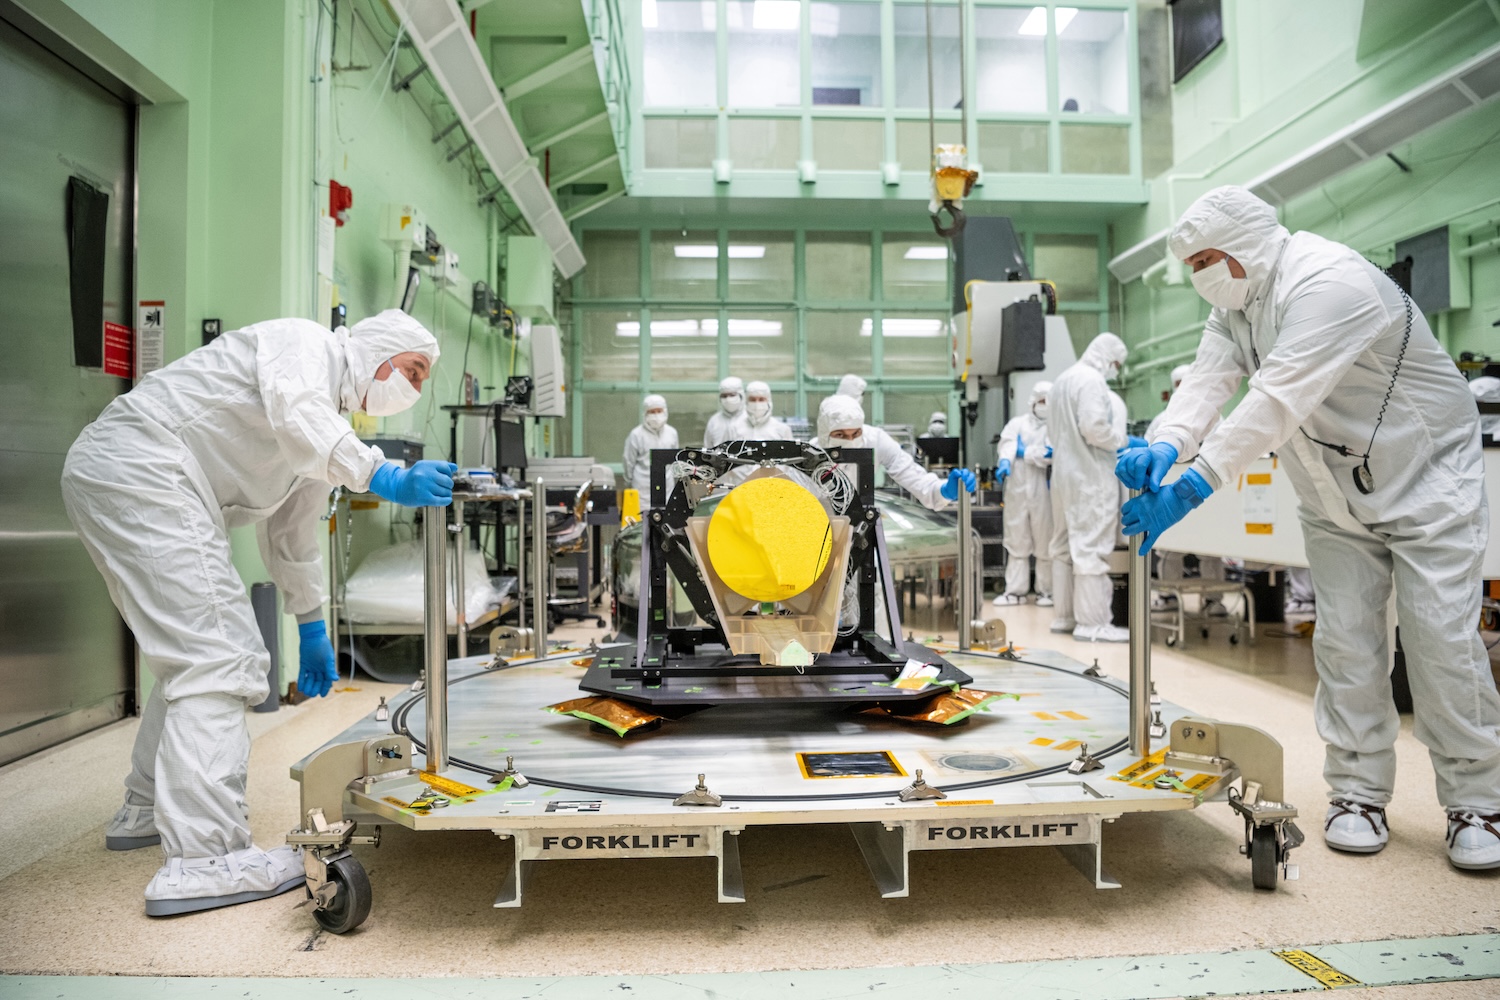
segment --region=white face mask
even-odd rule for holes
[[[1227,257],[1190,275],[1192,283],[1201,296],[1213,306],[1230,310],[1242,310],[1246,304],[1249,288],[1248,278],[1234,278],[1230,272]]]
[[[1109,362],[1106,367],[1104,374],[1107,381],[1115,380],[1120,373],[1121,367],[1118,362]]]
[[[643,423],[646,428],[654,433],[659,431],[666,425],[667,415],[665,411],[658,412],[649,412],[645,415]]]
[[[1039,420],[1045,422],[1047,415],[1047,403],[1044,401],[1040,401],[1032,406],[1033,415]]]
[[[731,394],[729,395],[721,395],[720,400],[721,407],[726,414],[730,415],[734,415],[740,412],[743,402],[742,397],[738,394]]]
[[[747,403],[747,412],[749,417],[753,423],[758,424],[762,423],[769,417],[771,410],[771,404],[767,401],[751,401]]]
[[[420,400],[420,391],[413,387],[405,375],[392,365],[392,372],[386,380],[373,380],[366,394],[364,410],[368,415],[380,417],[395,415],[413,407]]]

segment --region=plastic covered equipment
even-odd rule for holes
[[[353,623],[405,625],[422,624],[424,611],[424,556],[422,543],[415,539],[375,551],[364,559],[348,580],[345,598],[346,615]],[[464,561],[465,619],[471,624],[499,603],[500,595],[488,577],[482,554],[470,546]],[[456,615],[453,583],[450,577],[447,590],[447,624],[456,624]],[[454,558],[451,540],[447,560],[450,567]]]

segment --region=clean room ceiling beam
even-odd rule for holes
[[[515,100],[551,83],[584,66],[592,64],[594,57],[593,44],[586,44],[507,85],[500,89],[507,100]]]
[[[388,0],[401,18],[404,28],[489,167],[532,230],[548,245],[557,269],[565,279],[571,277],[584,267],[586,260],[521,137],[469,29],[468,18],[454,0]]]
[[[561,142],[581,132],[600,124],[608,123],[610,113],[606,110],[547,135],[537,138],[529,144],[532,149],[542,150]]]
[[[607,156],[595,162],[582,167],[554,180],[551,186],[554,191],[575,181],[585,177],[597,171],[618,161],[619,157],[618,152]]]

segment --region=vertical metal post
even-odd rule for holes
[[[1129,683],[1129,746],[1131,754],[1143,757],[1151,753],[1150,723],[1151,719],[1150,696],[1150,595],[1149,552],[1141,555],[1138,550],[1144,541],[1145,535],[1136,535],[1128,539],[1129,564],[1128,577]],[[1140,495],[1140,491],[1131,490],[1132,497]]]
[[[532,570],[533,600],[532,604],[533,622],[534,654],[539,659],[547,653],[547,633],[548,589],[545,484],[542,477],[537,477],[532,484],[532,529],[533,533]]]
[[[527,550],[525,545],[527,521],[527,493],[519,493],[515,500],[516,515],[515,551],[517,614],[516,623],[518,631],[525,628],[527,620],[527,599],[526,595],[527,579]]]
[[[955,569],[958,604],[958,645],[960,649],[966,650],[972,647],[972,631],[971,624],[974,616],[972,527],[971,496],[961,481],[958,485],[958,550]]]
[[[453,588],[456,620],[456,651],[459,658],[467,657],[468,629],[466,614],[465,573],[465,558],[466,540],[464,536],[464,500],[455,497],[453,502],[454,522],[451,528],[455,543],[453,576],[454,580]]]
[[[443,507],[422,507],[422,521],[425,549],[424,578],[424,639],[426,714],[426,771],[436,774],[447,767],[447,700],[446,563],[446,512]]]

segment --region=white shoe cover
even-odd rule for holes
[[[994,598],[993,603],[996,606],[1008,606],[1019,605],[1024,602],[1024,598],[1015,594],[1007,593],[1003,593]]]
[[[1389,841],[1389,831],[1384,808],[1345,800],[1333,800],[1330,805],[1325,822],[1325,842],[1329,847],[1343,852],[1368,854],[1379,852]]]
[[[299,849],[284,845],[267,851],[252,847],[228,855],[212,858],[172,859],[158,871],[145,890],[145,911],[148,916],[165,916],[221,907],[270,897],[304,885],[305,873]]]
[[[1042,594],[1037,597],[1036,604],[1039,607],[1050,607],[1054,606],[1054,601],[1050,594]]]
[[[1500,868],[1500,814],[1480,814],[1470,810],[1448,810],[1448,853],[1451,864],[1460,869],[1481,870]]]
[[[1076,627],[1076,622],[1070,618],[1055,618],[1050,625],[1050,632],[1061,634],[1069,634],[1073,633]]]
[[[1095,626],[1077,626],[1072,633],[1074,640],[1081,641],[1123,643],[1129,641],[1129,633],[1127,629],[1110,624]]]
[[[105,844],[107,849],[115,851],[125,851],[160,845],[160,836],[156,829],[153,805],[133,805],[127,803],[120,808],[106,829]]]

